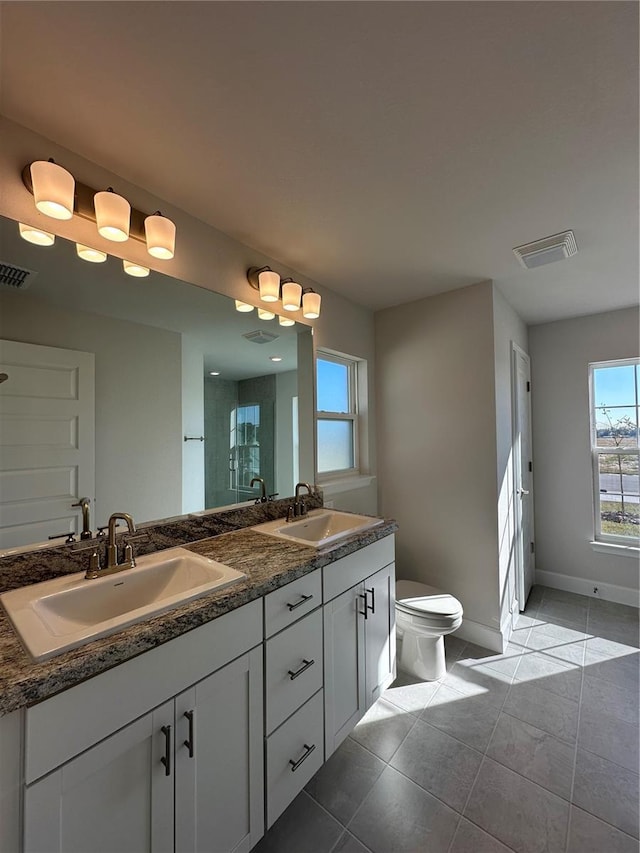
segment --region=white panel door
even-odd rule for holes
[[[172,746],[170,733],[174,707],[171,701],[144,716],[26,788],[24,847],[25,853],[161,853],[174,853],[174,778],[172,769],[161,762]]]
[[[531,385],[530,362],[529,356],[513,343],[513,438],[512,447],[514,467],[514,510],[516,562],[517,579],[516,594],[520,611],[524,610],[534,579],[533,490],[532,465],[530,400]]]
[[[94,503],[95,485],[95,421],[94,354],[4,340],[0,340],[0,373],[7,375],[0,384],[0,549],[46,541],[49,536],[80,530],[80,511],[71,507],[79,497],[89,497]]]

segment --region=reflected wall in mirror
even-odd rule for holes
[[[312,427],[312,391],[299,389],[299,375],[307,383],[312,375],[311,329],[300,323],[288,328],[236,310],[232,299],[152,271],[148,279],[127,276],[118,258],[94,265],[78,258],[74,244],[57,237],[53,247],[34,246],[19,238],[18,223],[0,217],[0,264],[30,270],[23,287],[8,282],[7,270],[0,285],[0,371],[9,377],[0,383],[0,549],[42,542],[55,535],[82,531],[81,509],[71,507],[80,497],[89,497],[93,532],[115,511],[131,512],[137,524],[259,498],[260,486],[250,487],[252,477],[263,477],[268,494],[292,495],[295,482],[313,470]]]

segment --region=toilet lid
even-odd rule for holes
[[[401,580],[396,583],[396,604],[407,611],[417,611],[442,616],[456,617],[462,613],[462,606],[456,598],[436,588],[417,582]]]

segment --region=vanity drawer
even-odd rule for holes
[[[266,733],[269,734],[323,686],[323,634],[322,611],[318,609],[266,642],[265,659],[266,721]]]
[[[304,705],[267,739],[266,757],[267,827],[270,827],[323,764],[324,754],[323,692],[321,689]]]
[[[323,594],[325,604],[386,566],[394,562],[395,556],[395,535],[389,535],[324,567],[323,572]]]
[[[321,570],[318,569],[265,596],[264,602],[265,614],[265,636],[270,637],[292,624],[322,603]]]

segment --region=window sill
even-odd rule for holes
[[[640,556],[640,547],[636,546],[624,545],[617,543],[611,543],[599,541],[591,541],[591,546],[594,551],[611,555],[631,557],[637,560]]]
[[[325,497],[345,492],[367,487],[375,481],[376,477],[372,475],[355,475],[338,479],[323,481],[318,481],[318,486],[322,490]]]

